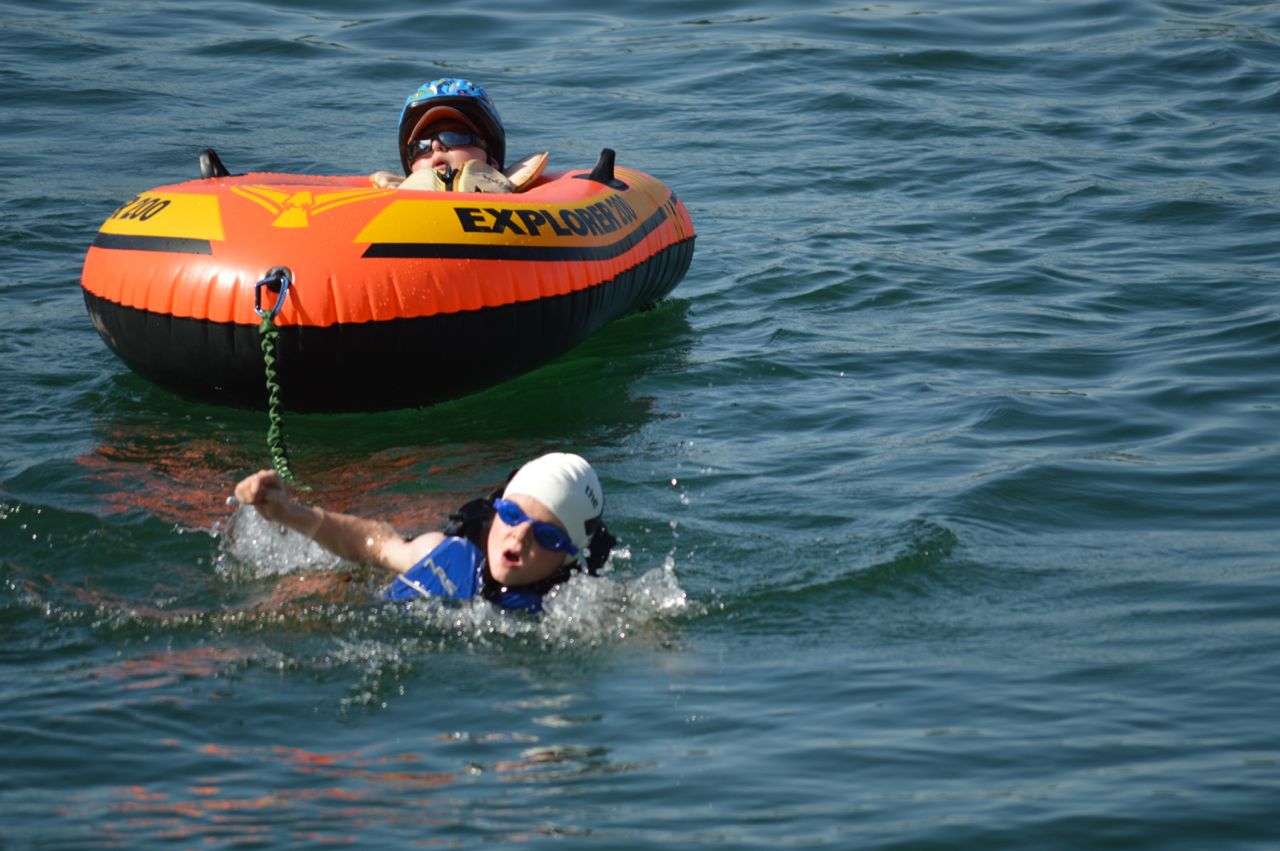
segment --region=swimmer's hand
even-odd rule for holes
[[[388,171],[379,170],[370,175],[370,181],[372,185],[378,188],[397,188],[406,179],[402,176]]]
[[[268,469],[259,471],[247,477],[235,486],[234,498],[242,505],[253,505],[263,517],[273,521],[286,522],[290,515],[297,513],[298,506],[287,493],[283,479],[276,470]]]

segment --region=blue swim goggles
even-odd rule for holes
[[[529,521],[535,539],[540,546],[554,552],[565,552],[571,556],[577,555],[578,550],[566,531],[555,525],[530,518],[518,504],[500,497],[492,503],[497,515],[506,526],[514,527]]]

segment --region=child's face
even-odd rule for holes
[[[531,524],[527,522],[508,527],[500,517],[495,516],[488,538],[487,554],[490,573],[498,583],[509,586],[520,586],[532,584],[553,575],[563,563],[567,555],[543,548],[535,539]],[[563,527],[558,518],[537,499],[520,493],[505,497],[520,506],[531,519]]]
[[[411,163],[411,172],[427,169],[443,170],[447,166],[458,169],[467,161],[487,162],[487,153],[483,147],[476,145],[464,145],[449,147],[443,144],[438,139],[432,142],[430,152],[424,152]],[[436,124],[427,129],[423,137],[429,137],[443,130],[470,134],[470,129],[462,125],[446,124]]]

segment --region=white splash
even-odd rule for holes
[[[259,578],[283,575],[306,570],[330,570],[342,564],[342,560],[302,534],[263,518],[256,510],[243,506],[238,506],[221,535],[218,556],[215,561],[215,567],[222,575],[232,578]]]

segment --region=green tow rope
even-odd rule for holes
[[[290,468],[284,439],[281,394],[276,368],[277,363],[276,346],[279,330],[273,320],[282,308],[292,280],[292,274],[286,267],[275,267],[269,271],[265,277],[255,285],[255,310],[263,321],[259,327],[264,364],[264,369],[268,398],[268,410],[269,424],[267,440],[274,468],[285,481],[296,486],[295,478]],[[261,305],[261,291],[264,286],[279,292],[276,303],[273,309],[264,310]]]

